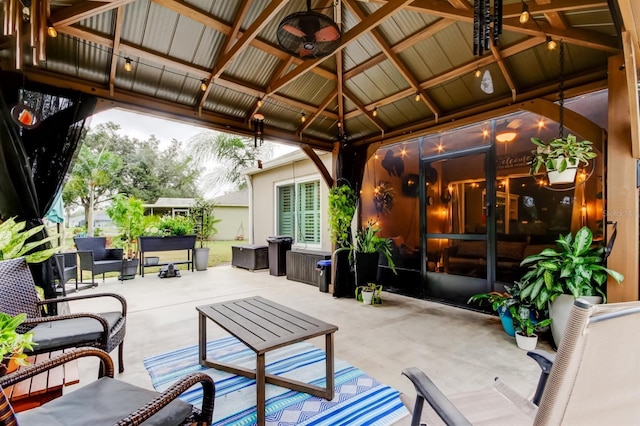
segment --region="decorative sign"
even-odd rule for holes
[[[511,169],[512,168],[528,167],[531,160],[532,160],[533,156],[530,152],[526,151],[526,152],[515,153],[511,154],[499,155],[497,157],[497,170]]]

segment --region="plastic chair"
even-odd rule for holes
[[[402,371],[411,380],[416,388],[417,396],[413,409],[412,426],[417,426],[422,423],[433,424],[462,425],[470,424],[503,425],[527,424],[542,425],[574,424],[578,425],[637,424],[640,417],[640,363],[640,302],[632,302],[598,305],[592,305],[579,298],[573,305],[566,330],[545,384],[547,377],[544,370],[534,399],[530,401],[514,392],[498,380],[493,389],[449,396],[445,396],[421,370],[413,367]],[[540,395],[539,407],[534,404]],[[425,400],[430,406],[423,407]]]
[[[204,373],[192,373],[179,380],[162,393],[141,388],[120,380],[115,380],[113,362],[107,353],[99,349],[83,347],[74,350],[51,359],[24,368],[0,378],[0,424],[5,425],[55,425],[75,426],[94,425],[137,425],[143,423],[151,425],[165,425],[198,424],[211,425],[214,407],[215,387],[212,378]],[[71,360],[94,355],[100,359],[104,376],[95,381],[40,406],[20,413],[14,413],[3,389],[30,377],[47,372]],[[193,386],[199,384],[203,387],[203,398],[202,407],[198,408],[176,398]]]

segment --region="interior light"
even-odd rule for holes
[[[131,72],[133,68],[131,59],[127,57],[128,58],[125,58],[124,70],[127,72]]]
[[[531,16],[527,5],[523,0],[522,5],[522,11],[519,18],[519,22],[522,24],[526,24],[529,20]]]
[[[204,92],[207,90],[208,86],[207,82],[204,78],[201,82],[200,89],[203,93]]]
[[[555,50],[557,47],[557,43],[549,36],[547,36],[546,39],[547,45],[547,49],[550,50]]]
[[[517,137],[517,133],[513,131],[505,131],[500,133],[496,134],[495,138],[497,142],[506,143],[511,142]]]
[[[420,98],[420,93],[418,93],[420,92],[416,93],[415,97],[415,101],[418,102],[420,101],[421,97]]]
[[[407,152],[406,148],[402,148],[401,151],[401,156],[406,156]]]
[[[443,152],[444,150],[444,146],[442,144],[438,144],[440,145],[437,145],[437,151],[439,152]]]
[[[486,129],[484,129],[483,132],[483,136],[485,137],[489,136],[489,131]]]
[[[52,21],[48,21],[47,24],[47,34],[52,38],[56,38],[58,34],[57,31],[51,22]]]
[[[540,119],[538,122],[538,128],[541,129],[545,127],[545,124],[543,119]]]

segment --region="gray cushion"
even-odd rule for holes
[[[33,348],[40,352],[64,346],[67,346],[83,342],[89,342],[98,340],[104,331],[100,322],[92,318],[75,318],[58,321],[52,321],[45,323],[39,324],[31,330],[34,334],[33,341],[39,344]],[[104,317],[109,324],[109,329],[113,328],[116,323],[122,318],[121,312],[109,312],[97,314]]]
[[[160,394],[153,391],[137,387],[125,382],[105,377],[69,393],[42,406],[17,414],[19,424],[23,426],[61,426],[112,425],[143,406]],[[180,424],[192,413],[192,406],[180,400],[176,399],[145,422],[145,426],[149,425],[158,426],[175,426]]]

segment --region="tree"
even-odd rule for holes
[[[206,174],[203,178],[208,186],[215,187],[230,186],[234,189],[241,189],[246,187],[246,183],[241,176],[241,170],[256,165],[258,160],[270,160],[273,154],[273,147],[268,142],[256,148],[252,139],[235,135],[209,131],[205,131],[198,134],[189,140],[189,146],[197,165],[202,166],[207,161],[213,160],[218,163],[213,171]]]
[[[88,235],[93,235],[93,214],[96,206],[110,199],[116,190],[116,186],[122,166],[122,160],[112,152],[104,150],[97,152],[88,147],[82,145],[69,179],[63,191],[63,199],[80,204],[84,209]]]

